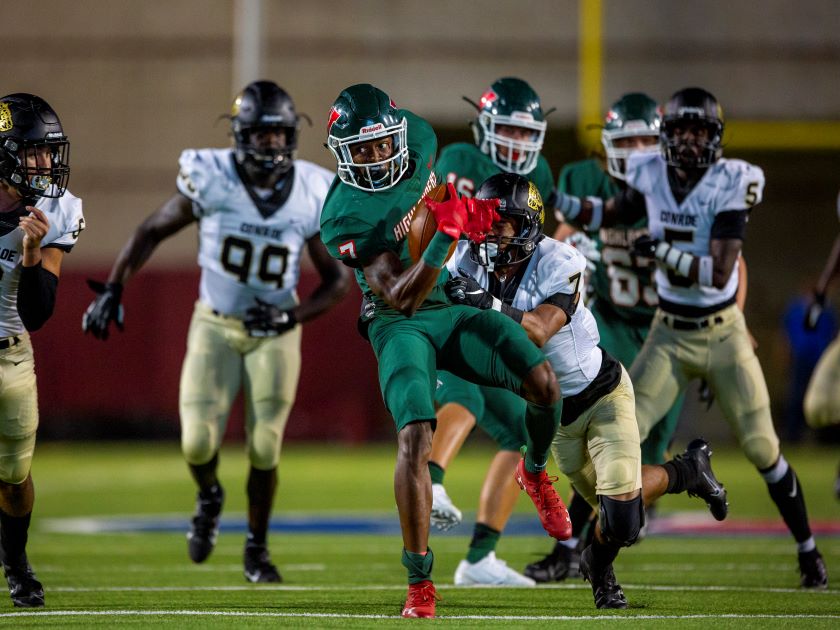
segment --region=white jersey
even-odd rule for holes
[[[598,346],[600,338],[596,321],[581,299],[570,321],[548,340],[542,349],[556,375],[563,398],[578,394],[590,384],[598,374],[602,363],[602,351]],[[587,259],[576,249],[570,245],[550,238],[544,238],[529,259],[523,276],[515,294],[512,306],[523,311],[533,310],[552,296],[560,293],[570,295],[577,293],[584,294],[584,277]],[[451,274],[457,277],[459,267],[473,277],[483,288],[488,289],[489,283],[487,269],[473,261],[469,255],[469,243],[461,240],[447,266]]]
[[[269,216],[263,216],[236,172],[232,149],[185,150],[180,157],[180,171],[177,182],[179,191],[194,202],[194,211],[199,221],[199,243],[198,262],[201,268],[200,300],[222,315],[242,317],[248,308],[255,306],[255,297],[284,309],[293,308],[298,302],[296,289],[299,279],[301,258],[306,241],[319,233],[322,205],[335,174],[304,160],[295,160],[291,191],[281,207]]]
[[[17,312],[17,296],[23,250],[23,229],[15,228],[0,237],[0,338],[21,334],[26,331]],[[45,213],[49,222],[49,229],[41,243],[41,247],[56,247],[68,252],[72,249],[85,225],[82,210],[82,201],[67,190],[61,198],[39,198],[34,205]]]
[[[741,160],[720,159],[713,164],[682,202],[678,204],[672,194],[667,175],[667,165],[663,156],[658,153],[634,152],[627,160],[627,184],[645,196],[650,234],[656,238],[671,243],[675,248],[699,256],[708,256],[710,252],[711,228],[719,212],[747,210],[761,201],[765,179],[762,169]],[[722,290],[693,283],[658,263],[655,278],[659,298],[678,304],[700,307],[709,307],[729,302],[736,294],[738,283],[738,261]]]

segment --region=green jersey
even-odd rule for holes
[[[653,269],[646,264],[638,265],[635,257],[631,255],[631,247],[634,240],[643,234],[647,234],[647,218],[645,217],[630,225],[619,224],[609,227],[603,227],[589,235],[597,242],[601,257],[590,280],[597,301],[599,310],[614,313],[616,317],[633,324],[648,325],[654,313],[657,302],[657,296],[653,282]],[[606,200],[618,194],[620,188],[604,170],[595,158],[566,165],[560,173],[557,187],[559,191],[580,197],[593,196]]]
[[[406,174],[394,187],[379,191],[366,191],[344,184],[338,177],[334,179],[323,206],[321,218],[321,238],[331,255],[354,269],[356,279],[367,300],[374,303],[374,316],[389,318],[401,318],[405,316],[389,306],[372,292],[364,276],[362,268],[380,254],[389,250],[397,255],[404,269],[413,265],[408,248],[407,237],[415,204],[436,184],[436,176],[433,170],[437,145],[436,135],[430,125],[423,119],[406,110],[400,110],[407,120],[407,131],[410,165]],[[419,309],[438,308],[450,304],[442,287],[449,274],[443,270],[434,288]]]
[[[441,150],[435,169],[441,181],[447,183],[453,183],[458,193],[463,196],[472,197],[477,189],[487,178],[503,171],[495,164],[489,156],[481,152],[479,148],[473,144],[461,142],[448,145]],[[549,166],[544,157],[540,155],[536,167],[526,177],[538,187],[546,207],[553,206],[554,189],[553,176]]]

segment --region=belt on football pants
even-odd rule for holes
[[[666,325],[675,330],[700,330],[708,328],[714,325],[718,325],[724,323],[724,318],[719,315],[712,316],[701,319],[682,319],[663,313],[662,320]]]
[[[0,350],[5,350],[11,347],[18,345],[20,342],[20,338],[17,336],[13,336],[1,339],[0,340]]]

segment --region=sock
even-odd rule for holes
[[[798,553],[807,553],[816,550],[816,546],[814,538],[810,536],[807,540],[797,543],[797,549]]]
[[[431,580],[431,574],[434,558],[432,550],[428,547],[426,554],[414,553],[403,549],[402,558],[402,563],[408,570],[408,578],[409,584],[416,584],[426,580]]]
[[[601,543],[595,538],[591,544],[593,565],[592,567],[594,575],[600,575],[615,559],[619,553],[620,547],[611,543]]]
[[[527,404],[525,420],[527,435],[527,448],[525,456],[525,468],[528,473],[540,473],[546,468],[548,453],[561,416],[562,408],[562,401],[558,401],[554,406],[546,407],[529,401]]]
[[[25,555],[25,549],[28,538],[28,530],[31,518],[31,513],[21,517],[13,517],[0,510],[0,547],[2,547],[4,557],[4,561],[10,564],[15,564]]]
[[[218,451],[206,464],[189,464],[190,471],[201,491],[208,491],[214,486],[219,486],[216,474],[218,463]]]
[[[793,468],[789,466],[781,454],[775,465],[760,472],[766,483],[771,497],[797,543],[806,543],[812,535],[808,520],[807,511],[801,486]]]
[[[567,540],[563,541],[558,541],[557,545],[562,545],[570,549],[574,550],[578,545],[580,539],[573,536]]]
[[[258,545],[265,545],[267,538],[272,507],[277,485],[277,479],[276,468],[268,470],[261,470],[251,466],[246,486],[248,499],[248,520],[249,542]]]
[[[682,459],[673,459],[662,465],[666,472],[668,477],[668,486],[665,493],[674,494],[678,494],[684,492],[688,487],[690,482],[693,480],[695,473],[694,467],[686,460]]]
[[[434,484],[443,484],[444,482],[445,470],[438,464],[430,460],[428,463],[428,466],[431,478],[431,482]]]
[[[482,523],[476,523],[474,528],[473,535],[466,558],[469,563],[474,564],[480,561],[496,548],[501,532]]]
[[[583,531],[590,519],[593,509],[581,494],[575,492],[569,505],[568,510],[572,524],[572,538],[580,538]]]

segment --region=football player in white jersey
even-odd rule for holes
[[[676,92],[665,106],[661,131],[662,153],[635,153],[627,162],[627,189],[609,201],[561,195],[557,206],[566,218],[592,228],[647,214],[651,234],[634,242],[635,255],[654,259],[659,305],[649,334],[630,371],[636,394],[636,413],[642,440],[692,378],[703,378],[709,384],[746,457],[759,470],[779,511],[796,541],[802,588],[825,588],[828,580],[825,565],[812,536],[801,486],[795,473],[781,453],[770,413],[768,389],[741,312],[735,304],[740,254],[750,209],[761,200],[765,178],[760,168],[740,160],[723,159],[721,144],[724,124],[721,107],[714,96],[701,88],[686,88]]]
[[[81,200],[66,190],[69,173],[69,143],[56,112],[40,97],[23,92],[0,97],[0,547],[2,551],[2,565],[14,605],[18,607],[40,607],[44,605],[44,592],[27,559],[26,546],[34,498],[34,489],[30,471],[38,423],[37,392],[33,350],[28,332],[39,329],[52,314],[63,255],[73,248],[84,225]]]
[[[600,338],[595,318],[581,301],[587,260],[575,247],[543,236],[544,206],[537,187],[519,174],[501,173],[488,178],[476,192],[476,199],[499,199],[499,219],[483,244],[461,241],[447,267],[453,275],[445,287],[453,302],[500,311],[521,324],[533,342],[541,347],[557,378],[564,399],[560,423],[551,446],[556,462],[575,488],[600,515],[594,541],[581,553],[581,572],[591,583],[597,608],[627,608],[626,598],[615,578],[612,563],[622,546],[633,545],[644,522],[644,507],[664,494],[685,492],[704,499],[717,521],[726,518],[728,507],[725,490],[715,478],[710,465],[711,450],[705,440],[692,440],[684,454],[662,465],[642,465],[632,384],[627,373],[618,361],[597,345]]]
[[[218,454],[232,402],[244,386],[247,443],[250,466],[248,481],[248,532],[244,552],[245,578],[252,582],[279,582],[282,578],[268,554],[267,537],[283,432],[296,392],[300,368],[300,323],[312,320],[340,300],[349,287],[349,274],[330,256],[319,237],[321,209],[334,174],[310,162],[295,159],[299,121],[291,96],[272,81],[258,81],[248,84],[234,100],[230,117],[234,148],[185,150],[180,158],[177,192],[139,226],[117,257],[106,284],[90,282],[98,294],[83,316],[83,329],[104,340],[112,321],[122,330],[123,313],[120,301],[125,282],[143,266],[161,240],[198,221],[201,282],[189,333],[179,392],[183,453],[198,487],[197,507],[188,536],[188,554],[196,564],[205,561],[215,546],[224,494],[217,476]],[[321,277],[321,283],[307,299],[299,303],[296,289],[305,248]]]

